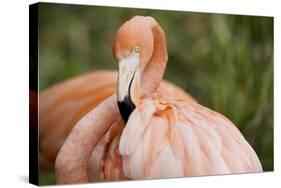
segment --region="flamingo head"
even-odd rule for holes
[[[118,82],[117,97],[119,110],[122,117],[126,123],[130,115],[139,103],[140,99],[140,80],[141,74],[144,70],[147,64],[151,58],[153,54],[154,44],[153,29],[153,25],[156,21],[152,17],[135,16],[130,20],[123,24],[117,31],[113,47],[113,53],[115,58],[118,63]]]

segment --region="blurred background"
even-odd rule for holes
[[[39,8],[39,85],[40,91],[56,83],[94,70],[107,69],[116,69],[117,67],[112,55],[112,44],[116,30],[126,21],[136,15],[148,15],[154,17],[162,27],[166,34],[169,56],[169,61],[164,78],[182,87],[198,100],[202,104],[223,114],[234,122],[257,153],[265,171],[273,171],[273,18],[267,17],[248,16],[169,11],[120,8],[40,3]],[[40,184],[55,184],[54,172],[40,172]]]

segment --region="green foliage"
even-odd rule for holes
[[[112,45],[115,33],[120,25],[135,15],[146,15],[153,16],[160,24],[166,33],[169,55],[169,61],[164,78],[177,84],[193,95],[200,103],[223,114],[233,121],[256,151],[262,163],[264,170],[269,171],[273,170],[273,18],[264,17],[198,13],[135,9],[103,7],[48,4],[41,4],[39,10],[39,42],[40,90],[44,89],[52,84],[83,73],[99,69],[117,69],[112,54]]]

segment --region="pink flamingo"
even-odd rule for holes
[[[117,74],[113,71],[107,71],[96,71],[79,76],[56,84],[46,89],[40,93],[39,100],[39,123],[40,127],[39,130],[40,148],[39,149],[40,155],[39,159],[40,163],[40,169],[48,170],[54,168],[55,160],[60,148],[76,123],[85,115],[102,101],[112,95],[116,90],[116,78]]]
[[[56,175],[58,183],[79,183],[92,181],[160,178],[211,175],[237,173],[262,172],[262,167],[255,152],[232,122],[222,115],[203,106],[192,100],[180,99],[173,95],[157,90],[162,80],[167,61],[167,52],[164,32],[157,22],[150,17],[135,16],[121,26],[117,32],[113,48],[114,57],[118,62],[118,82],[117,93],[108,98],[82,118],[74,128],[59,152],[56,161]]]

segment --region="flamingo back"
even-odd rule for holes
[[[94,150],[90,163],[89,169],[95,169],[95,173],[89,173],[91,177],[90,179],[95,181],[104,180],[137,179],[146,179],[211,175],[258,172],[262,172],[262,167],[255,152],[242,135],[235,125],[224,116],[201,105],[191,100],[177,100],[166,98],[144,99],[139,107],[132,113],[125,127],[118,119]],[[92,157],[99,154],[99,158]],[[91,165],[95,161],[96,165]]]

